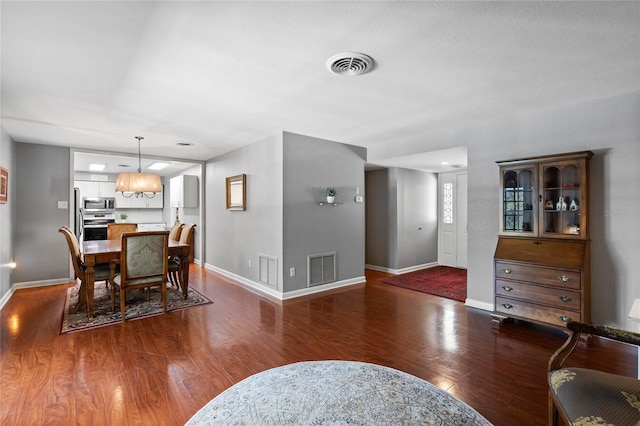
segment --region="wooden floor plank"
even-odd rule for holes
[[[522,322],[493,325],[487,312],[467,307],[458,302],[376,282],[389,274],[367,270],[367,284],[282,302],[258,294],[211,271],[192,264],[190,275],[191,284],[215,303],[163,315],[72,334],[59,335],[60,323],[67,285],[18,290],[5,305],[0,314],[0,425],[55,424],[181,425],[211,399],[235,383],[257,372],[294,362],[331,359],[363,361],[390,366],[427,380],[472,406],[495,425],[527,424],[540,426],[547,423],[546,365],[551,355],[566,339],[562,331]],[[598,368],[618,374],[637,376],[637,353],[634,348],[593,338],[590,348],[579,347],[571,359],[572,365]]]

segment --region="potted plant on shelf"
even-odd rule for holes
[[[335,188],[325,188],[324,193],[326,195],[327,203],[334,203],[336,194],[337,193]]]
[[[125,223],[128,217],[129,216],[125,213],[121,213],[120,216],[121,222],[124,223]]]

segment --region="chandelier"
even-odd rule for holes
[[[138,155],[139,163],[137,173],[131,172],[119,173],[116,180],[116,192],[121,192],[125,198],[130,198],[135,194],[136,198],[144,196],[148,198],[153,198],[158,193],[162,192],[162,186],[159,174],[158,175],[146,173],[141,173],[141,164],[140,141],[144,138],[140,136],[135,137],[138,141]]]

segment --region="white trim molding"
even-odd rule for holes
[[[434,267],[440,265],[436,262],[431,262],[423,264],[411,266],[406,268],[398,269],[394,269],[372,265],[366,264],[365,269],[375,270],[376,271],[390,273],[396,275],[411,272],[418,270]]]
[[[366,277],[362,276],[354,278],[306,288],[284,293],[269,287],[261,283],[255,282],[246,278],[230,272],[210,264],[206,263],[205,268],[218,273],[226,277],[234,280],[242,285],[265,295],[281,300],[286,300],[323,292],[339,288],[357,285],[366,283]]]

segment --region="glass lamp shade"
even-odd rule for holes
[[[162,191],[162,185],[159,175],[136,172],[129,172],[125,173],[119,173],[116,182],[116,192],[145,193],[158,193]]]

